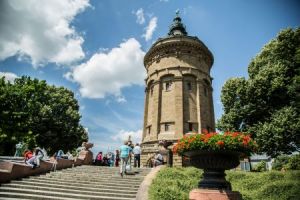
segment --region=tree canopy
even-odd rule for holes
[[[274,157],[282,153],[290,153],[294,151],[299,151],[300,145],[300,28],[293,29],[289,28],[280,32],[277,37],[264,46],[261,51],[250,63],[248,67],[249,78],[240,77],[227,80],[222,89],[221,100],[223,104],[224,113],[217,123],[217,129],[224,131],[242,131],[251,133],[259,145],[259,151]]]
[[[15,79],[14,83],[7,82],[4,77],[0,78],[0,155],[9,155],[13,154],[15,144],[21,141],[25,142],[31,148],[37,145],[45,148],[50,154],[60,149],[65,151],[74,149],[79,146],[82,142],[87,140],[87,134],[80,122],[79,105],[72,92],[66,88],[51,86],[44,81],[23,76],[23,77]]]

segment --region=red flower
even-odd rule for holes
[[[230,150],[237,151],[242,153],[249,154],[255,150],[257,146],[254,140],[252,140],[250,135],[238,132],[226,132],[223,134],[219,134],[215,132],[208,133],[206,130],[203,134],[185,135],[183,138],[179,139],[177,144],[173,148],[174,153],[182,154],[187,151],[194,150],[199,150],[203,149],[206,150],[215,149]],[[227,145],[225,147],[225,141]]]
[[[218,145],[221,147],[225,146],[224,145],[224,142],[222,141],[218,141],[217,144]]]

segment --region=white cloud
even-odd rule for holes
[[[143,8],[139,8],[135,13],[136,17],[137,17],[136,22],[139,24],[144,24],[145,22],[144,13]]]
[[[141,143],[142,137],[142,130],[132,131],[127,131],[123,130],[119,131],[116,135],[110,137],[115,141],[123,142],[123,141],[128,139],[129,136],[131,136],[131,140],[135,143]]]
[[[24,1],[14,0],[2,0],[0,8],[0,22],[1,26],[0,33],[0,60],[3,60],[9,57],[17,55],[21,59],[29,59],[35,67],[40,66],[48,62],[52,62],[58,64],[70,64],[81,59],[85,56],[81,46],[84,40],[75,30],[71,23],[76,15],[86,9],[89,5],[89,0],[68,0],[64,1],[58,0],[53,0],[49,1],[45,0],[28,0]]]
[[[116,102],[117,101],[119,103],[126,103],[127,101],[125,97],[123,96],[117,96]]]
[[[154,32],[157,26],[157,17],[153,17],[149,22],[148,26],[144,29],[146,30],[145,34],[142,35],[142,37],[144,37],[146,41],[149,41],[151,39]]]
[[[107,52],[100,52],[95,54],[86,62],[73,68],[72,71],[64,75],[66,79],[79,83],[80,87],[80,92],[83,97],[92,98],[103,98],[107,95],[114,95],[119,101],[123,101],[126,99],[122,98],[121,89],[127,86],[130,86],[134,84],[144,85],[145,71],[143,64],[144,51],[142,51],[140,43],[135,38],[131,38],[121,43],[119,47],[114,48]]]
[[[15,74],[10,72],[0,72],[0,77],[1,79],[4,75],[6,81],[14,82],[15,79],[19,77]]]

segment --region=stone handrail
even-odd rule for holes
[[[40,165],[41,166],[33,169],[30,166],[26,165],[24,161],[22,163],[23,158],[9,157],[0,157],[0,183],[3,183],[8,182],[11,180],[17,179],[30,176],[32,175],[36,175],[48,172],[55,169],[58,170],[72,167],[74,166],[87,165],[92,163],[92,152],[89,151],[85,151],[80,153],[80,157],[73,160],[61,159],[57,159],[57,163],[46,161],[41,160]]]

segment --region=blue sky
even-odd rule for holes
[[[188,34],[192,36],[198,36],[212,52],[215,60],[211,73],[213,79],[215,116],[217,120],[222,114],[222,106],[220,102],[220,95],[222,86],[228,78],[233,77],[247,76],[247,67],[252,58],[257,54],[263,46],[276,36],[281,29],[299,26],[300,18],[300,1],[286,0],[254,0],[250,1],[234,0],[188,0],[184,1],[176,0],[155,0],[151,1],[141,0],[70,0],[66,1],[56,0],[49,1],[37,0],[3,0],[0,4],[0,76],[4,75],[11,80],[16,77],[24,75],[46,80],[50,84],[66,87],[74,92],[80,104],[81,122],[89,131],[90,141],[95,144],[94,151],[112,149],[118,147],[123,139],[130,134],[136,142],[140,140],[143,123],[145,70],[143,64],[143,57],[145,53],[158,38],[166,36],[176,10],[180,10],[183,22],[186,26]]]

